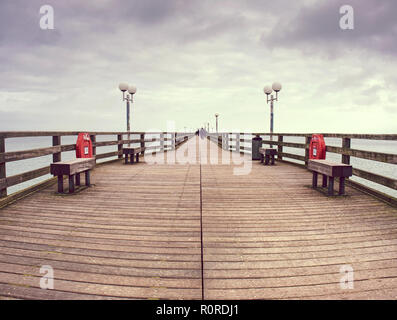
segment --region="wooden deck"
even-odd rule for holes
[[[276,299],[361,299],[397,299],[397,210],[350,187],[345,188],[348,196],[329,198],[311,188],[311,173],[304,169],[288,164],[276,162],[276,166],[263,166],[257,161],[251,163],[248,156],[243,156],[244,164],[221,164],[232,155],[205,140],[193,138],[176,150],[177,154],[189,147],[189,164],[150,164],[143,158],[139,164],[125,165],[121,161],[99,167],[93,171],[91,179],[93,186],[74,195],[57,195],[55,185],[19,201],[0,210],[0,296],[4,298],[45,299]],[[54,290],[40,289],[40,268],[49,264],[54,270]],[[342,289],[340,267],[350,265],[354,271],[354,289]],[[235,169],[250,168],[248,174],[236,175]],[[176,154],[172,151],[164,154],[170,159]]]

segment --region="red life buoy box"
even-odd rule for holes
[[[92,142],[88,133],[79,133],[77,140],[76,147],[76,158],[92,158],[93,156],[92,146]]]
[[[313,134],[311,140],[309,150],[309,159],[323,159],[323,161],[326,157],[326,147],[323,135],[319,134]]]

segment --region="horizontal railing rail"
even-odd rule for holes
[[[7,188],[50,174],[50,165],[45,166],[40,168],[19,173],[12,175],[7,175],[6,164],[14,162],[52,155],[52,162],[57,162],[62,160],[62,154],[68,152],[76,150],[76,144],[61,144],[62,137],[72,136],[76,136],[81,132],[69,131],[42,131],[40,132],[32,131],[10,132],[0,132],[0,198],[6,198],[8,193]],[[122,158],[122,150],[123,146],[129,143],[138,145],[145,148],[146,153],[160,152],[174,149],[194,135],[194,133],[160,132],[131,132],[130,135],[139,136],[139,139],[123,139],[124,136],[128,135],[128,132],[88,132],[92,141],[93,149],[93,153],[97,160],[117,157],[117,159]],[[28,138],[31,137],[52,137],[52,146],[41,148],[13,151],[6,151],[7,139],[16,138]],[[117,150],[101,153],[97,153],[97,148],[117,146]],[[114,140],[96,141],[99,136],[115,136]]]

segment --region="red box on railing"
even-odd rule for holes
[[[309,153],[309,159],[323,159],[323,161],[326,157],[326,146],[323,135],[319,134],[313,134],[310,142]]]
[[[93,153],[92,142],[88,133],[79,133],[77,140],[76,147],[76,158],[91,158],[93,157]]]

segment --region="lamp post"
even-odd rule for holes
[[[263,90],[267,97],[267,105],[270,101],[270,140],[273,141],[273,124],[274,120],[273,107],[273,103],[274,101],[278,101],[278,93],[282,88],[281,84],[277,82],[272,83],[272,87],[268,86],[265,86]],[[273,89],[276,93],[276,97],[274,99],[273,93],[272,95]],[[269,96],[270,94],[270,98],[269,100]]]
[[[123,95],[122,100],[122,101],[126,101],[126,105],[127,111],[126,113],[127,117],[127,123],[128,141],[128,146],[130,146],[130,102],[133,103],[133,96],[136,92],[137,91],[136,87],[132,85],[130,87],[128,84],[124,83],[120,83],[119,85],[119,89],[121,90]],[[126,90],[130,94],[125,95]]]
[[[218,135],[218,120],[219,114],[217,113],[215,114],[216,120],[216,132]]]

